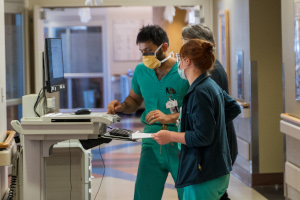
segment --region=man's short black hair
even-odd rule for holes
[[[137,36],[136,43],[136,44],[150,41],[154,44],[158,46],[162,45],[161,44],[166,42],[169,46],[169,41],[168,37],[166,33],[160,26],[156,25],[146,25],[148,26],[143,26],[140,30]]]

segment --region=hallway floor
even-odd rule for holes
[[[134,195],[134,185],[135,183],[141,148],[141,141],[136,142],[120,141],[115,140],[108,144],[104,144],[92,150],[93,157],[92,162],[92,171],[94,178],[92,181],[92,199],[101,200],[116,200],[120,199],[125,200],[132,200]],[[268,199],[277,200],[283,200],[282,189],[276,190],[271,188],[267,189],[261,188],[257,191],[254,189],[249,187],[233,175],[231,175],[228,191],[231,200],[264,200]],[[143,124],[140,123],[139,117],[129,116],[122,117],[122,122],[114,126],[134,130],[143,130]],[[162,200],[173,200],[177,199],[177,193],[174,187],[174,182],[171,176],[169,176],[165,185],[165,188]],[[104,178],[103,176],[104,170],[105,171]]]

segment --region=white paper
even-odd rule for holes
[[[132,139],[136,139],[149,138],[153,138],[153,137],[151,133],[144,133],[136,132],[138,133],[133,133],[132,135]]]

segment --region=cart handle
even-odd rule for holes
[[[0,143],[0,149],[3,149],[9,147],[9,146],[14,138],[14,136],[16,132],[14,131],[7,131],[7,137],[4,142]]]

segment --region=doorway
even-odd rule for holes
[[[109,67],[105,66],[104,47],[104,40],[103,29],[105,30],[105,24],[102,19],[97,18],[85,23],[81,21],[78,12],[81,8],[67,8],[65,9],[44,9],[44,13],[45,19],[43,20],[44,30],[44,38],[61,38],[63,50],[64,72],[66,90],[60,91],[60,112],[71,112],[75,109],[80,108],[88,108],[94,111],[101,111],[105,110],[105,106],[109,100],[108,80],[109,74]]]

